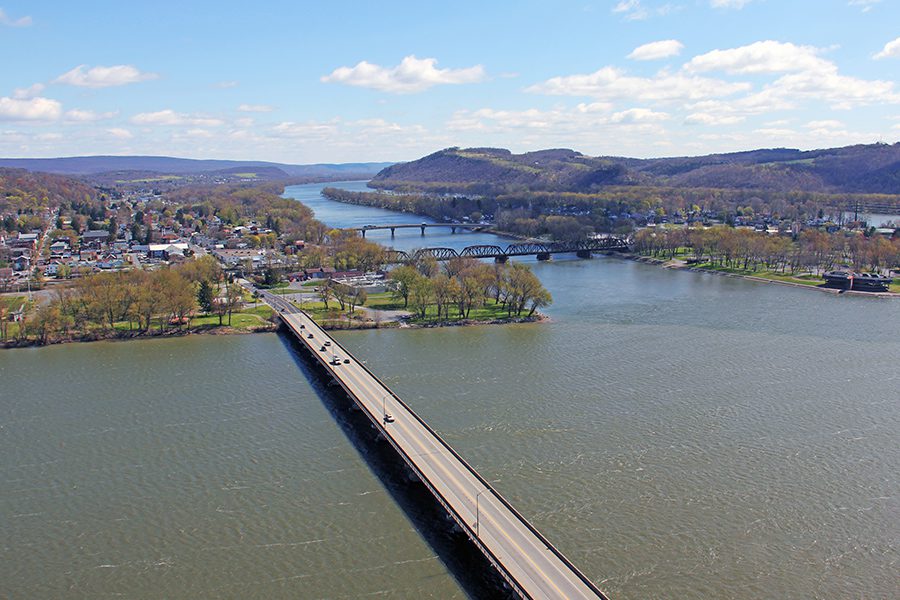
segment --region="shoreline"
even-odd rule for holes
[[[38,340],[8,340],[0,343],[0,350],[7,350],[31,348],[80,343],[101,342],[123,342],[141,340],[174,338],[201,335],[225,336],[230,335],[245,335],[276,332],[282,327],[281,323],[268,322],[267,324],[245,329],[237,329],[226,325],[159,332],[132,332],[88,334],[83,336],[52,339],[42,342]],[[450,327],[463,327],[550,322],[550,318],[542,313],[537,313],[529,317],[516,317],[482,320],[466,319],[425,323],[410,323],[402,321],[376,321],[350,322],[343,326],[317,322],[325,331],[348,331],[386,329],[432,329]]]
[[[162,339],[202,335],[243,335],[274,332],[278,327],[275,323],[267,322],[266,324],[244,329],[239,329],[225,325],[210,327],[201,327],[178,330],[174,329],[161,332],[105,332],[101,333],[50,339],[45,342],[38,340],[6,340],[0,344],[0,349],[18,349],[80,343],[100,342],[104,341],[113,342],[122,342],[138,340]]]
[[[751,275],[735,273],[730,273],[681,264],[670,260],[656,258],[629,253],[610,253],[609,256],[617,256],[623,259],[657,266],[668,269],[710,274],[758,282],[781,285],[818,291],[835,295],[848,295],[860,297],[879,298],[900,298],[900,293],[890,292],[871,292],[855,290],[848,290],[826,287],[822,285],[810,285],[798,282],[784,281]]]
[[[550,318],[542,313],[535,313],[534,315],[525,317],[514,317],[478,320],[474,319],[467,319],[449,320],[421,323],[411,323],[403,320],[395,321],[376,321],[342,322],[349,326],[337,326],[333,323],[316,321],[325,331],[341,331],[388,329],[432,329],[450,327],[460,327],[516,324],[549,322]]]

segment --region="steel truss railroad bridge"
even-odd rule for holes
[[[494,259],[498,262],[506,262],[510,257],[535,255],[538,260],[548,260],[552,254],[567,253],[575,253],[580,257],[589,258],[592,252],[624,252],[630,250],[626,239],[611,236],[575,242],[522,242],[510,244],[504,248],[498,245],[479,245],[467,246],[460,251],[447,247],[434,247],[418,249],[411,254],[401,250],[390,249],[385,251],[386,263],[402,263],[415,262],[428,257],[438,261],[445,261],[457,258]]]

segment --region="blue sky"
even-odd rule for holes
[[[148,154],[206,158],[256,159],[298,163],[409,160],[447,146],[498,146],[518,151],[567,146],[591,155],[672,156],[768,147],[812,148],[900,140],[900,2],[896,0],[517,0],[429,2],[48,2],[0,0],[0,157],[102,154]]]

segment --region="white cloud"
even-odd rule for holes
[[[254,112],[259,113],[266,112],[270,112],[274,110],[274,106],[259,104],[240,104],[237,110],[243,112]]]
[[[611,114],[610,123],[648,123],[664,121],[669,119],[670,115],[666,113],[653,111],[645,108],[633,108]]]
[[[106,130],[110,135],[118,139],[129,139],[133,138],[133,134],[129,130],[122,128],[111,128]]]
[[[238,81],[234,80],[227,81],[222,81],[214,83],[213,87],[221,89],[228,89],[237,87],[240,85]]]
[[[878,4],[883,0],[849,0],[848,5],[851,6],[860,6],[863,13],[871,11],[873,7]]]
[[[4,10],[0,8],[0,25],[15,27],[21,27],[30,26],[33,22],[31,16],[25,16],[15,19],[6,14]]]
[[[606,66],[593,73],[556,77],[527,88],[528,92],[552,95],[587,96],[603,100],[626,99],[641,102],[661,102],[681,100],[698,100],[708,98],[728,96],[751,88],[750,84],[740,82],[736,83],[678,73],[673,74],[663,71],[651,78],[633,77],[614,67]]]
[[[329,122],[322,122],[308,121],[303,123],[291,122],[289,121],[280,123],[273,128],[273,132],[277,137],[294,138],[310,138],[323,139],[328,136],[335,135],[338,131],[337,127],[338,123],[335,119]]]
[[[700,112],[690,114],[684,119],[684,123],[688,125],[707,125],[711,126],[730,125],[736,124],[745,120],[744,116],[737,115],[713,114]]]
[[[512,131],[543,132],[547,135],[560,134],[568,136],[580,136],[593,135],[600,131],[659,131],[658,123],[669,119],[671,115],[642,108],[633,108],[613,113],[599,108],[593,109],[591,105],[580,104],[573,109],[562,107],[546,110],[535,109],[515,110],[499,110],[488,108],[471,111],[464,110],[456,112],[446,126],[452,131],[472,131],[486,133],[504,133]]]
[[[621,14],[625,20],[634,21],[644,20],[654,16],[664,16],[680,8],[669,3],[658,6],[650,7],[645,6],[641,0],[620,0],[612,9],[612,13]]]
[[[844,127],[844,125],[841,121],[835,120],[819,120],[815,121],[811,121],[806,124],[806,127],[810,129],[835,129]]]
[[[132,117],[131,121],[136,124],[143,125],[184,126],[213,127],[222,125],[223,121],[219,119],[200,115],[192,115],[184,113],[178,113],[170,109],[166,109],[160,111],[145,113],[140,113]]]
[[[740,9],[751,2],[753,0],[710,0],[710,3],[713,8],[736,9]]]
[[[889,81],[875,80],[865,80],[839,74],[836,66],[830,63],[818,71],[807,71],[785,75],[768,86],[769,91],[774,95],[786,99],[805,99],[827,103],[834,109],[846,110],[859,106],[885,103],[900,104],[900,94],[894,91],[894,83]]]
[[[38,96],[45,89],[45,85],[41,83],[36,83],[26,88],[16,88],[13,93],[13,98],[20,99],[29,99]]]
[[[109,119],[116,116],[118,112],[109,112],[99,113],[91,110],[75,109],[65,112],[65,119],[69,121],[78,122],[94,122]]]
[[[459,69],[436,69],[437,60],[433,58],[419,59],[411,55],[406,57],[396,67],[386,67],[362,61],[353,67],[340,67],[330,74],[321,78],[322,82],[343,84],[374,89],[394,93],[414,93],[423,91],[436,85],[474,83],[482,81],[487,77],[484,68],[480,65]]]
[[[158,74],[142,72],[132,65],[98,66],[89,68],[85,65],[80,65],[55,79],[53,83],[65,84],[82,87],[100,88],[124,85],[158,78]]]
[[[772,128],[762,128],[754,130],[754,133],[771,138],[795,138],[799,133],[790,129]]]
[[[882,50],[874,55],[873,58],[877,60],[888,58],[900,58],[900,36],[892,41],[886,43]]]
[[[58,101],[42,97],[36,97],[27,99],[0,97],[0,120],[23,121],[51,121],[59,119],[62,113],[62,105]]]
[[[694,57],[683,67],[690,72],[724,71],[733,74],[752,74],[789,72],[820,69],[829,64],[818,56],[819,49],[808,46],[799,46],[789,43],[766,40],[735,48],[724,50],[717,49]]]
[[[670,39],[644,44],[634,49],[627,57],[634,60],[654,60],[677,56],[685,46],[678,40]]]

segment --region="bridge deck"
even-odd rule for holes
[[[413,411],[370,371],[307,316],[278,296],[263,292],[263,296],[281,315],[282,320],[343,388],[432,492],[438,500],[517,592],[524,598],[551,599],[606,598],[600,590],[560,553]],[[393,422],[385,423],[384,411],[394,416]],[[340,364],[331,364],[334,357],[340,359]],[[325,342],[332,345],[321,351]],[[349,364],[342,363],[345,358],[350,358]]]

